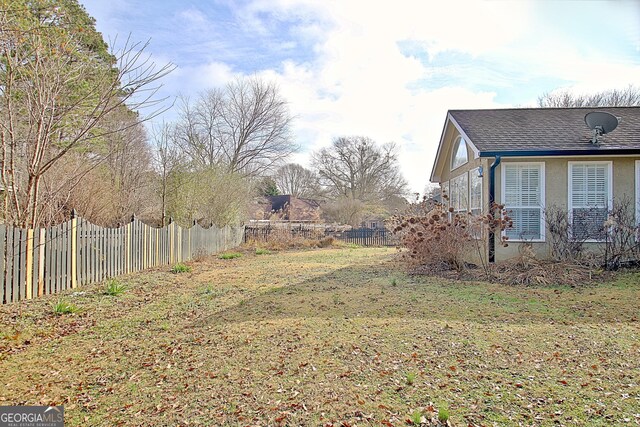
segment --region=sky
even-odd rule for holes
[[[338,136],[364,135],[379,143],[394,142],[399,146],[400,166],[412,192],[422,192],[427,184],[448,109],[535,107],[539,94],[561,90],[583,93],[640,85],[640,1],[505,1],[405,0],[383,1],[361,0],[81,0],[107,42],[116,47],[129,36],[133,41],[150,42],[145,51],[157,65],[174,64],[176,69],[163,80],[159,95],[171,100],[180,95],[192,97],[208,89],[221,87],[238,76],[257,76],[276,83],[293,116],[293,137],[301,150],[289,159],[308,167],[310,153],[328,145]],[[177,114],[175,107],[154,120],[174,121]]]

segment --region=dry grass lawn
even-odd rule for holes
[[[76,314],[55,315],[51,307],[58,296],[0,307],[0,405],[37,404],[65,404],[67,426],[271,425],[400,426],[422,421],[424,425],[438,425],[438,412],[453,426],[575,426],[640,425],[640,274],[621,275],[615,282],[581,288],[550,287],[528,288],[407,276],[396,262],[392,249],[353,249],[345,248],[254,255],[225,260],[214,257],[190,264],[192,272],[173,275],[168,267],[122,277],[127,292],[119,296],[104,295],[104,286],[90,286],[63,297],[81,310]]]

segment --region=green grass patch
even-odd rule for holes
[[[236,252],[224,252],[226,253],[222,253],[217,257],[220,259],[227,260],[231,259],[240,258],[242,257],[242,253]]]
[[[264,248],[256,248],[255,253],[257,255],[268,255],[272,254],[272,251],[269,250]]]
[[[171,272],[175,274],[191,272],[192,271],[191,267],[183,263],[177,263],[172,267]]]
[[[104,293],[110,296],[118,296],[122,294],[126,291],[127,287],[125,284],[114,278],[112,278],[107,280]]]
[[[441,423],[445,423],[449,420],[450,416],[449,411],[447,408],[441,407],[438,411],[438,419]]]
[[[52,304],[52,309],[54,314],[58,315],[73,314],[78,312],[79,308],[74,304],[66,301],[60,298],[58,301]]]

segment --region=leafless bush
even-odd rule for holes
[[[250,246],[259,246],[267,249],[276,250],[299,248],[324,247],[329,246],[325,240],[324,229],[306,229],[302,230],[286,228],[270,227],[265,227],[256,229],[257,232],[251,233],[246,243]]]
[[[602,264],[605,269],[610,270],[616,270],[623,266],[636,265],[640,262],[640,255],[639,228],[636,222],[633,201],[627,196],[618,200],[614,201],[613,206],[609,213],[607,220],[604,224],[606,230],[604,247],[602,252],[603,260]]]
[[[629,197],[625,196],[618,200],[614,201],[613,206],[607,213],[606,221],[602,222],[597,221],[603,216],[599,209],[583,210],[579,218],[571,220],[569,213],[566,209],[555,206],[548,208],[545,212],[545,218],[553,260],[560,262],[591,267],[603,268],[607,270],[616,270],[623,266],[636,265],[640,262],[640,255],[639,228],[636,222],[633,202]],[[600,251],[587,251],[585,243],[590,240],[603,243]],[[581,221],[581,233],[575,232],[576,221]]]
[[[551,248],[551,255],[553,260],[565,262],[575,262],[583,258],[584,252],[584,239],[574,239],[570,232],[571,228],[569,213],[566,208],[562,208],[554,205],[545,210],[545,223],[548,231],[549,241]]]
[[[389,225],[395,235],[399,237],[402,246],[408,250],[404,255],[411,265],[418,266],[428,266],[432,269],[442,270],[453,269],[459,271],[470,265],[469,261],[474,253],[480,259],[485,273],[489,273],[487,258],[484,246],[486,241],[485,237],[491,232],[500,237],[502,246],[508,246],[507,237],[501,236],[501,232],[512,225],[512,221],[504,211],[502,206],[494,205],[490,213],[477,215],[467,212],[454,212],[453,208],[448,208],[443,204],[424,198],[410,206],[405,214],[395,216],[389,221]],[[447,195],[442,196],[447,201]]]
[[[193,253],[192,258],[192,259],[197,262],[204,260],[209,254],[205,247],[199,247],[198,248],[197,247]]]

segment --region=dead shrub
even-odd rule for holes
[[[280,250],[302,248],[325,247],[321,245],[325,238],[323,229],[317,229],[303,230],[299,229],[279,228],[266,228],[264,232],[255,235],[247,241],[247,245],[254,246],[259,246],[266,249],[273,250]]]
[[[636,222],[634,204],[630,197],[626,196],[614,201],[612,208],[608,211],[606,221],[602,224],[593,224],[593,234],[583,233],[578,237],[571,230],[571,221],[569,213],[566,209],[552,206],[545,211],[545,219],[549,237],[552,258],[556,261],[595,268],[602,268],[606,270],[616,270],[622,267],[637,266],[640,262],[640,251],[639,228]],[[586,241],[591,240],[603,242],[599,250],[586,250]],[[588,211],[586,217],[598,218],[596,214],[590,215]]]
[[[198,262],[202,261],[203,260],[209,255],[205,247],[199,247],[194,250],[194,251],[192,255],[192,260]]]
[[[508,247],[507,237],[501,237],[501,232],[512,225],[512,221],[499,205],[494,206],[491,213],[483,215],[475,215],[469,212],[456,212],[451,208],[447,208],[444,204],[425,199],[417,201],[409,207],[405,214],[396,215],[388,222],[388,226],[399,239],[401,247],[407,249],[401,254],[413,268],[420,267],[435,270],[452,270],[461,271],[470,265],[471,255],[475,255],[480,259],[484,273],[488,273],[488,264],[484,246],[488,232],[493,231],[503,245]],[[443,199],[447,200],[447,196],[443,195]]]
[[[498,282],[511,285],[530,286],[542,286],[561,285],[575,287],[587,284],[598,280],[602,280],[604,272],[596,271],[588,266],[579,264],[572,262],[565,262],[550,260],[541,260],[534,257],[528,257],[524,258],[523,255],[495,264],[493,271],[494,280]]]
[[[335,238],[331,236],[328,236],[321,239],[318,242],[318,246],[322,248],[330,247],[334,246],[336,242]]]

